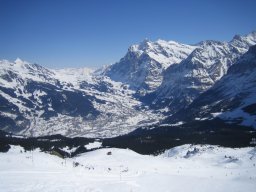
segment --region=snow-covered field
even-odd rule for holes
[[[171,191],[175,192],[186,191],[192,192],[221,191],[238,191],[245,192],[255,191],[256,187],[256,148],[243,148],[239,149],[223,148],[215,146],[185,145],[168,150],[163,155],[155,156],[141,155],[127,149],[101,149],[83,154],[77,157],[70,159],[62,159],[56,156],[40,152],[38,149],[33,152],[24,152],[22,147],[12,146],[8,153],[0,153],[0,191],[55,191],[72,191],[93,192],[123,192],[121,191],[133,192],[137,191],[144,192],[164,192]]]

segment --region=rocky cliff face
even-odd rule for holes
[[[163,73],[167,67],[173,64],[181,62],[184,59],[197,47],[179,43],[172,41],[168,41],[160,40],[153,42],[146,40],[139,44],[131,46],[128,51],[126,55],[118,62],[108,67],[105,72],[105,75],[109,76],[113,80],[118,81],[129,85],[131,89],[138,91],[142,94],[146,94],[155,90],[161,85],[163,78]]]

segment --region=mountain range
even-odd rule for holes
[[[250,127],[256,127],[256,46],[256,31],[244,36],[236,35],[230,42],[222,42],[209,40],[200,42],[194,45],[188,45],[172,41],[158,40],[154,42],[146,40],[137,45],[132,45],[124,57],[118,62],[98,70],[93,70],[85,68],[77,69],[63,69],[55,70],[45,68],[37,64],[33,64],[18,59],[13,62],[5,60],[0,61],[0,129],[5,131],[28,136],[36,136],[49,135],[58,133],[66,136],[107,137],[112,137],[129,133],[141,127],[160,126],[167,123],[172,125],[190,122],[199,122],[218,118],[225,122]]]
[[[190,104],[187,108],[180,111],[174,115],[177,119],[185,121],[212,119],[217,117],[221,119],[225,120],[230,123],[234,123],[256,128],[256,90],[255,86],[256,78],[256,46],[250,47],[248,52],[243,55],[239,60],[228,69],[227,73],[209,89],[203,93]]]

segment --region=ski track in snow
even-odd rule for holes
[[[95,150],[70,159],[64,159],[35,150],[34,152],[24,152],[22,147],[13,146],[8,153],[1,153],[0,156],[0,189],[7,192],[16,191],[69,191],[102,192],[139,191],[143,192],[158,191],[197,191],[212,191],[216,192],[221,191],[255,191],[256,185],[256,148],[243,148],[239,149],[223,148],[215,146],[199,146],[183,145],[166,151],[163,155],[155,156],[141,155],[127,149],[118,149],[112,148]],[[79,165],[73,166],[76,161]],[[108,151],[113,154],[107,155]]]

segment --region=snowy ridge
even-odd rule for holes
[[[157,107],[168,106],[172,114],[180,110],[185,108],[197,98],[201,94],[213,86],[222,76],[226,74],[230,66],[249,49],[250,46],[256,44],[256,37],[254,32],[244,36],[236,36],[232,41],[228,43],[224,42],[212,41],[204,41],[197,44],[198,48],[197,48],[185,59],[178,64],[170,66],[165,72],[161,86],[157,89],[155,93],[157,96],[153,102]]]
[[[9,88],[13,88],[19,86],[20,86],[27,81],[30,80],[41,82],[45,82],[46,81],[51,83],[55,85],[56,81],[54,78],[54,73],[51,71],[37,64],[31,64],[18,58],[13,62],[8,62],[10,61],[4,60],[0,61],[0,74],[2,78],[0,80],[0,85]]]
[[[245,36],[235,35],[233,39],[230,41],[230,45],[231,44],[237,49],[238,49],[239,52],[241,52],[245,53],[248,49],[248,47],[249,47],[256,44],[256,31],[254,31]]]
[[[129,49],[129,51],[136,53],[140,56],[143,54],[147,54],[153,59],[158,62],[162,64],[164,69],[165,69],[171,65],[171,64],[178,63],[188,56],[190,54],[192,50],[196,48],[196,46],[187,45],[183,44],[173,41],[167,41],[159,39],[160,40],[158,40],[154,42],[147,40],[145,40],[141,43],[136,45],[132,45]]]

